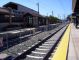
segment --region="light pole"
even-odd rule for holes
[[[52,17],[53,15],[53,10],[52,12]]]

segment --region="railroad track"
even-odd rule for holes
[[[14,31],[14,32],[5,32],[5,33],[2,33],[4,36],[3,37],[4,39],[3,39],[4,46],[0,49],[0,52],[7,49],[7,44],[8,44],[8,48],[12,47],[25,41],[30,39],[29,39],[31,36],[34,36],[47,31],[45,30],[46,28],[43,28],[43,30],[38,31],[33,34],[33,32],[31,31],[31,34],[30,34],[30,31],[26,31],[25,29],[24,32]],[[6,34],[7,34],[7,37],[6,37]],[[53,26],[54,28],[56,27]],[[14,33],[13,35],[12,33]],[[20,35],[21,34],[21,36]],[[21,31],[22,31],[22,30]],[[43,30],[44,30],[44,31]],[[50,30],[49,31],[50,31]],[[7,42],[8,41],[8,42]]]
[[[67,27],[65,24],[64,26],[63,26],[57,30],[53,32],[52,33],[52,34],[43,40],[38,43],[35,44],[26,51],[20,55],[13,59],[16,60],[48,60],[49,56],[50,58],[51,52],[53,52],[55,48],[60,40],[65,31]]]

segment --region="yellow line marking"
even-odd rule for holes
[[[61,39],[60,43],[54,55],[51,60],[66,60],[67,52],[68,45],[70,32],[70,25],[69,25],[65,33]]]

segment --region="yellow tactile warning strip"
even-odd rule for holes
[[[59,46],[58,46],[56,51],[54,55],[51,60],[66,60],[67,52],[69,40],[70,30],[70,25],[69,25],[65,33],[61,39]]]

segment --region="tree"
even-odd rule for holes
[[[61,20],[56,17],[50,15],[48,18],[49,18],[49,22],[52,24],[55,23],[59,23],[60,21]]]

